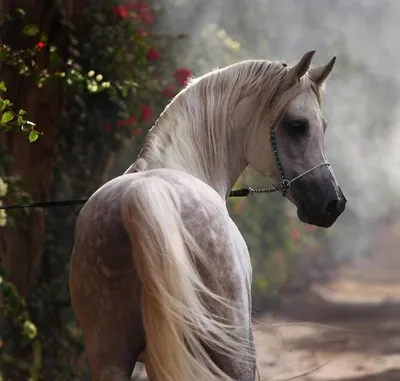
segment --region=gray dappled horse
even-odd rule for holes
[[[296,65],[290,68],[281,63],[264,60],[248,60],[214,71],[195,79],[172,100],[149,133],[141,153],[125,174],[110,181],[93,194],[80,213],[76,224],[75,239],[70,268],[70,290],[73,309],[84,332],[86,352],[94,381],[128,381],[137,360],[144,362],[151,381],[254,381],[256,372],[256,359],[252,335],[250,286],[252,269],[245,241],[227,212],[226,198],[240,175],[248,165],[277,184],[284,195],[297,206],[300,220],[322,227],[330,227],[344,210],[346,201],[324,153],[324,134],[327,126],[320,109],[320,90],[334,65],[335,57],[324,66],[309,69],[314,50],[305,54]]]

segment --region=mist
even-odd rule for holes
[[[209,64],[192,66],[196,75],[225,65],[225,49],[203,34],[205,29],[212,28],[217,39],[223,33],[218,28],[226,31],[227,36],[241,44],[237,54],[238,59],[255,58],[274,60],[283,60],[292,65],[308,50],[316,49],[313,66],[324,64],[334,55],[338,56],[336,66],[328,80],[326,93],[323,100],[323,111],[329,125],[326,136],[326,152],[348,201],[347,209],[329,232],[329,247],[336,258],[346,258],[359,255],[368,244],[371,230],[384,218],[390,217],[396,210],[400,193],[400,150],[399,107],[400,50],[396,41],[399,30],[400,2],[396,0],[301,0],[254,0],[250,1],[228,0],[191,0],[192,7],[184,6],[184,13],[176,5],[179,1],[173,2],[164,15],[161,24],[170,33],[183,33],[187,36],[180,49],[189,56],[201,46]]]

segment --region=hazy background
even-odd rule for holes
[[[329,246],[338,258],[357,256],[363,248],[367,246],[371,231],[383,217],[390,217],[398,208],[400,185],[400,149],[398,121],[400,50],[396,41],[399,30],[400,2],[395,0],[301,0],[254,0],[250,1],[230,0],[199,0],[179,11],[179,1],[174,2],[160,24],[170,32],[187,34],[181,49],[189,56],[200,46],[208,53],[206,66],[198,65],[194,69],[199,74],[218,66],[224,66],[225,49],[215,44],[214,37],[204,37],[205,25],[217,26],[226,31],[227,35],[240,43],[238,58],[264,58],[294,63],[306,50],[317,49],[313,65],[325,64],[333,55],[337,55],[337,64],[329,80],[323,106],[329,125],[326,137],[326,151],[348,200],[347,209],[334,228],[329,231]]]

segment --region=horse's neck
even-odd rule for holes
[[[188,127],[180,124],[178,120],[163,121],[161,117],[158,126],[151,131],[139,156],[127,172],[133,172],[161,168],[167,168],[179,170],[190,174],[205,182],[216,190],[223,198],[227,197],[231,189],[246,166],[243,153],[243,137],[225,134],[215,134],[205,130],[205,125],[195,125]],[[216,126],[220,128],[224,126]]]

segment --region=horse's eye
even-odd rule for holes
[[[289,128],[291,133],[298,135],[303,135],[307,132],[309,125],[307,120],[300,119],[302,120],[294,120],[289,122],[288,125]]]

